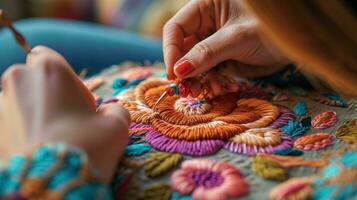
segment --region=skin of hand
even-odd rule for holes
[[[1,132],[0,151],[4,157],[14,153],[29,151],[39,144],[55,142],[63,142],[83,149],[88,155],[91,164],[99,171],[102,181],[109,183],[121,155],[128,141],[128,130],[130,119],[128,112],[117,104],[107,104],[102,106],[96,111],[94,98],[90,92],[84,85],[71,68],[65,59],[58,53],[48,48],[39,46],[33,49],[27,58],[26,64],[13,65],[3,74],[2,79],[3,92],[0,98],[0,128]]]
[[[194,77],[204,72],[208,72],[212,68],[218,66],[224,70],[228,71],[235,76],[246,77],[256,77],[269,75],[280,70],[290,62],[281,55],[270,44],[269,49],[259,35],[259,27],[257,21],[246,13],[236,0],[192,0],[186,5],[171,19],[166,23],[163,33],[163,41],[164,59],[167,69],[167,80],[184,79]],[[215,80],[217,76],[213,76],[210,80],[211,88],[215,88],[214,93],[218,95],[222,90],[219,81]],[[196,83],[192,86],[191,91],[195,96],[199,93],[200,85]]]

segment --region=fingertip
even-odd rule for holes
[[[35,46],[28,55],[26,59],[26,64],[30,66],[39,66],[43,65],[57,63],[61,63],[65,65],[62,65],[67,67],[65,68],[70,68],[68,63],[63,56],[54,50],[44,46]]]
[[[37,47],[36,45],[33,49],[32,47],[30,54],[32,53],[33,54],[47,52],[53,51],[51,49],[45,46],[39,45]]]

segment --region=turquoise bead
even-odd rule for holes
[[[177,85],[173,83],[171,85],[170,83],[168,87],[174,89],[175,90],[174,95],[179,96],[179,89]]]

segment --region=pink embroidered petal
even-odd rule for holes
[[[185,195],[191,193],[195,188],[195,184],[189,179],[188,174],[191,172],[188,170],[176,170],[172,175],[171,182],[171,186],[174,190],[178,192],[182,195]]]
[[[313,179],[309,177],[304,177],[302,178],[293,178],[277,186],[271,190],[270,195],[270,199],[275,200],[298,199],[309,199],[310,195],[314,192],[313,191],[312,187]]]
[[[317,129],[324,129],[332,126],[336,123],[337,119],[337,117],[336,112],[332,111],[329,111],[318,114],[316,117],[315,116],[311,122],[312,127],[316,128]]]
[[[331,134],[325,133],[316,133],[318,134],[314,134],[301,137],[297,139],[294,143],[294,147],[298,149],[307,151],[312,150],[319,150],[327,147],[332,145],[333,143],[333,137]]]
[[[235,197],[242,196],[248,193],[248,185],[241,176],[239,171],[235,167],[228,163],[224,162],[216,163],[218,162],[207,160],[188,160],[182,163],[181,168],[174,173],[171,178],[171,183],[172,189],[182,194],[187,194],[188,189],[185,190],[184,187],[189,183],[194,183],[195,187],[192,191],[192,196],[194,200],[199,199],[215,200],[226,199],[230,197]],[[186,175],[188,179],[181,178]]]

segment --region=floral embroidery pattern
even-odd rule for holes
[[[158,112],[153,112],[152,107],[163,91],[168,82],[158,79],[145,80],[140,84],[131,92],[125,93],[126,96],[118,96],[120,104],[127,108],[130,112],[133,122],[145,125],[150,125],[152,128],[146,134],[145,138],[153,147],[162,151],[181,153],[188,155],[199,156],[215,153],[226,144],[225,148],[233,152],[250,155],[258,152],[271,153],[277,150],[292,147],[292,139],[281,132],[280,130],[274,129],[282,126],[294,117],[291,111],[285,107],[281,106],[276,106],[265,100],[254,98],[243,98],[239,99],[238,96],[244,96],[244,94],[236,93],[231,93],[215,98],[209,102],[203,102],[195,99],[183,98],[172,96],[168,97],[156,108]],[[251,143],[249,139],[255,138],[256,143]],[[270,124],[271,128],[263,129],[269,126]]]
[[[305,178],[292,178],[274,188],[270,194],[270,199],[331,199],[335,197],[354,197],[355,171],[355,154],[349,153],[348,160],[341,151],[337,154],[344,159],[327,159],[330,154],[319,150],[336,149],[357,142],[357,120],[351,119],[338,128],[326,129],[325,133],[309,133],[309,129],[325,129],[333,126],[339,121],[352,113],[356,105],[351,100],[346,101],[337,95],[326,93],[319,97],[304,88],[287,85],[292,92],[274,86],[269,83],[259,83],[239,80],[239,91],[205,101],[188,97],[168,97],[153,111],[153,105],[168,85],[167,81],[160,79],[151,79],[150,76],[163,77],[162,65],[158,63],[155,67],[117,68],[118,76],[108,73],[108,77],[101,77],[87,86],[98,92],[96,96],[97,106],[107,103],[119,103],[129,110],[133,121],[129,131],[129,145],[119,167],[113,187],[117,199],[129,198],[164,199],[235,199],[248,193],[248,183],[251,198],[262,199],[262,195],[256,194],[256,190],[267,192],[264,179],[282,181],[292,176],[310,176]],[[183,160],[182,167],[173,173],[170,187],[164,177],[180,165]],[[108,88],[115,93],[116,98],[109,99],[100,93]],[[316,107],[333,109],[318,114],[311,119],[311,113],[315,113]],[[209,160],[189,160],[193,157],[206,156],[211,155]],[[246,183],[240,174],[239,170],[243,171],[246,178]],[[229,152],[246,155],[240,157]],[[321,105],[310,100],[312,99],[326,105]],[[314,174],[320,168],[324,169],[320,173]],[[341,108],[334,109],[330,106],[337,106]],[[343,142],[335,141],[334,136]],[[103,85],[99,79],[105,80]],[[142,180],[148,181],[141,185]],[[244,156],[253,156],[251,159]],[[350,176],[341,176],[346,173]],[[336,130],[335,134],[330,131]]]
[[[229,197],[237,197],[245,195],[248,193],[248,186],[242,177],[239,171],[233,166],[225,162],[216,162],[208,160],[188,160],[183,162],[181,168],[174,172],[171,177],[171,188],[176,191],[181,195],[192,194],[192,199],[199,199],[216,200],[225,199]]]

